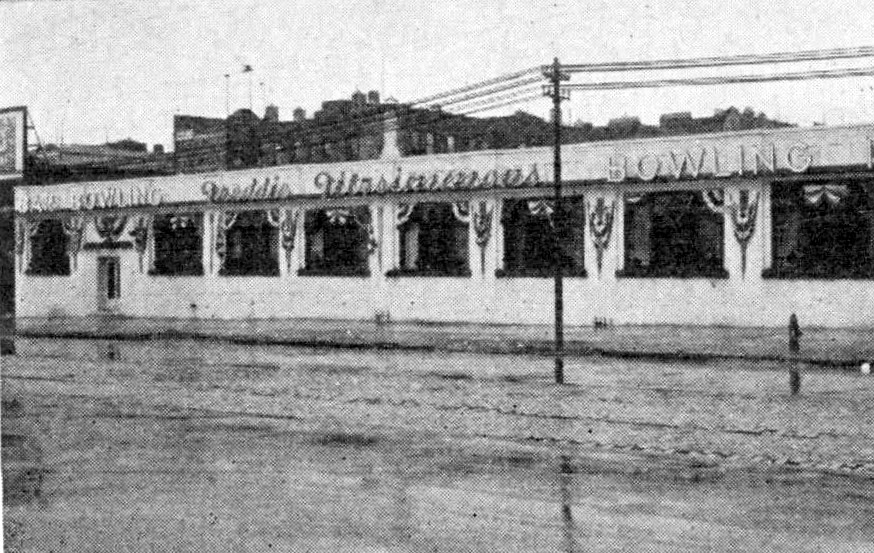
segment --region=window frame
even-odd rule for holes
[[[270,223],[265,210],[251,209],[238,211],[233,225],[225,231],[225,254],[223,263],[219,271],[219,276],[228,277],[280,277],[279,244],[279,229]],[[241,222],[250,223],[255,220],[247,221],[247,219],[256,217],[260,219],[260,223],[257,228],[261,231],[268,230],[267,240],[256,241],[249,238],[241,243],[241,250],[245,249],[246,242],[266,244],[265,252],[270,252],[263,258],[269,262],[259,266],[260,271],[252,272],[243,272],[238,268],[233,265],[229,269],[229,261],[231,261],[232,235],[242,233]],[[249,249],[247,255],[244,251],[239,259],[251,259],[252,249]],[[255,225],[246,225],[253,229]]]
[[[70,238],[64,229],[64,223],[62,219],[52,218],[45,218],[34,223],[39,226],[28,238],[28,256],[25,274],[29,276],[42,277],[68,277],[72,274],[70,257],[68,247]],[[37,256],[35,245],[38,244],[44,248],[47,238],[39,236],[45,224],[52,224],[56,232],[56,236],[61,238],[59,248],[61,252],[60,257],[63,261],[61,268],[55,269],[53,264],[48,264],[43,261],[44,255]],[[41,263],[35,266],[34,261],[39,259]]]
[[[470,221],[464,222],[459,220],[454,211],[454,205],[461,201],[439,201],[417,202],[412,208],[409,218],[397,226],[396,233],[398,248],[397,266],[386,273],[387,277],[423,277],[446,278],[467,278],[471,276],[470,259],[471,244],[470,229]],[[426,229],[430,231],[426,236],[430,238],[437,238],[442,244],[426,246],[426,252],[436,257],[436,252],[449,250],[452,242],[463,229],[465,245],[464,252],[455,252],[459,262],[455,268],[438,268],[433,266],[410,268],[404,267],[406,252],[404,244],[407,232],[411,232],[412,225],[419,225],[419,236],[421,236],[421,230],[424,219]],[[452,224],[449,230],[441,229],[430,220],[434,213],[438,208],[443,212],[444,220],[451,220]],[[422,241],[417,238],[417,261],[422,259]]]
[[[582,195],[570,195],[562,198],[561,205],[563,213],[557,218],[560,229],[555,229],[556,219],[554,214],[535,215],[530,212],[530,202],[543,202],[554,205],[554,198],[548,196],[509,198],[504,198],[500,222],[503,230],[502,267],[494,271],[497,278],[549,278],[555,276],[553,245],[554,233],[559,233],[559,245],[561,249],[563,265],[562,272],[563,277],[578,278],[587,278],[586,263],[586,231],[587,217],[585,199]],[[548,229],[549,233],[545,247],[548,252],[544,267],[531,267],[508,266],[508,244],[512,243],[514,237],[509,240],[511,219],[514,215],[524,217],[526,226],[524,233],[529,233],[528,226],[535,222],[540,222],[541,231],[535,229],[530,233],[536,236]],[[579,254],[580,260],[577,266],[567,266],[575,260],[574,252]],[[567,236],[576,229],[581,233],[577,236]],[[516,256],[525,254],[517,252]]]
[[[691,279],[729,279],[729,273],[725,267],[726,257],[726,212],[718,213],[709,208],[702,195],[708,193],[708,189],[700,188],[690,189],[660,189],[624,193],[622,198],[623,220],[622,236],[623,242],[622,268],[616,271],[616,278]],[[684,228],[688,235],[685,241],[701,253],[701,243],[696,241],[702,234],[700,230],[701,220],[690,230],[688,226],[677,222],[670,226],[671,212],[681,211],[674,206],[657,215],[653,213],[655,207],[653,203],[660,196],[681,196],[686,195],[697,204],[695,209],[686,216],[705,215],[711,219],[717,230],[716,250],[718,265],[708,266],[697,256],[698,262],[693,264],[687,263],[680,265],[676,264],[676,260],[689,259],[686,255],[678,254],[673,256],[674,264],[669,264],[660,258],[673,247],[655,242],[664,236],[664,231],[672,226],[674,230]],[[648,266],[633,264],[633,259],[629,257],[632,243],[630,236],[633,231],[633,217],[629,206],[640,205],[640,201],[649,201],[649,242],[648,255],[659,260],[657,265],[651,262]],[[639,202],[629,202],[629,197],[641,196]],[[673,242],[676,249],[676,233],[673,233]],[[659,226],[657,216],[663,218]]]
[[[200,212],[185,212],[187,213],[157,214],[153,217],[151,230],[152,234],[151,240],[152,254],[151,266],[148,273],[153,276],[204,276],[204,270],[203,262],[204,242],[205,216]],[[166,232],[159,229],[165,219],[172,228],[172,217],[184,217],[196,219],[196,233],[198,238],[199,246],[195,256],[188,249],[188,256],[192,259],[191,266],[176,270],[169,270],[159,264],[159,253],[162,249],[159,245],[159,233]]]
[[[298,269],[298,276],[359,277],[370,277],[369,258],[369,238],[367,225],[371,225],[369,205],[357,205],[346,207],[332,207],[309,209],[304,212],[304,266]],[[329,247],[326,230],[330,230],[339,234],[329,241],[334,244],[350,240],[350,237],[357,238],[354,249],[358,249],[358,258],[355,263],[330,265],[324,253]],[[322,260],[317,263],[313,258],[311,246],[315,228],[322,232]],[[339,217],[345,217],[346,221],[340,224],[331,221],[328,212],[334,210],[346,211],[349,215],[338,214]],[[337,253],[331,253],[331,259],[338,259]],[[350,251],[347,244],[341,251]],[[338,248],[331,248],[331,252],[337,252]]]
[[[874,179],[852,180],[836,178],[834,179],[772,182],[770,188],[770,255],[768,259],[769,266],[763,270],[762,277],[766,279],[799,280],[874,280]],[[786,231],[784,221],[790,216],[789,212],[779,212],[780,208],[789,203],[794,204],[799,216],[796,241],[793,249],[797,250],[804,246],[803,242],[820,244],[814,251],[846,252],[848,244],[841,244],[841,238],[846,237],[845,228],[833,232],[833,240],[823,243],[823,232],[816,233],[816,240],[812,240],[809,235],[814,233],[809,227],[811,221],[823,215],[813,215],[817,211],[824,211],[830,208],[840,208],[845,212],[834,217],[843,217],[845,227],[854,224],[863,227],[866,218],[857,211],[869,211],[867,242],[863,240],[849,248],[853,252],[847,255],[849,259],[857,259],[861,256],[866,257],[866,261],[848,269],[843,267],[826,266],[826,270],[803,264],[793,265],[787,263],[788,256],[780,257],[781,241]],[[805,186],[845,186],[850,194],[833,205],[829,199],[823,198],[814,206],[805,200]],[[846,221],[849,209],[856,210],[855,221]],[[865,234],[865,228],[857,228],[856,233]],[[801,255],[802,261],[809,252]],[[782,193],[789,194],[781,198]]]

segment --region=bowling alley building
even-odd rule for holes
[[[757,326],[783,325],[793,311],[809,325],[832,327],[871,327],[874,310],[874,125],[768,128],[700,134],[583,142],[563,145],[563,200],[558,214],[553,197],[552,147],[546,146],[400,155],[396,130],[387,124],[374,159],[293,163],[238,169],[225,168],[137,178],[19,186],[15,192],[16,313],[18,317],[109,315],[139,317],[246,319],[257,318],[305,318],[447,322],[546,324],[553,318],[553,238],[557,235],[564,278],[565,320],[570,325],[591,325],[596,318],[616,325],[651,324]]]

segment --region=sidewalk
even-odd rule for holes
[[[23,337],[91,338],[126,340],[179,339],[221,340],[237,343],[288,345],[294,346],[459,351],[483,353],[516,353],[551,354],[553,346],[553,330],[551,326],[517,325],[437,324],[402,322],[383,324],[367,321],[332,321],[305,319],[220,320],[152,319],[113,317],[67,317],[61,318],[17,318],[16,335]],[[621,326],[604,329],[589,327],[569,327],[564,330],[567,355],[601,355],[619,357],[703,360],[711,358],[738,358],[754,360],[781,360],[787,358],[787,330],[783,328],[748,328],[669,326]],[[874,329],[828,329],[804,328],[800,358],[806,362],[832,366],[857,366],[863,361],[874,361]]]

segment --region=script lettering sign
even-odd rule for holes
[[[315,187],[324,195],[330,197],[413,192],[535,187],[541,183],[537,165],[533,164],[526,168],[504,168],[481,171],[460,169],[421,171],[406,171],[399,167],[390,173],[370,174],[343,171],[337,172],[324,171],[317,174],[314,179]]]

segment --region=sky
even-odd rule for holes
[[[407,101],[489,78],[548,63],[557,55],[564,64],[765,53],[874,45],[874,4],[869,0],[718,1],[692,0],[579,0],[575,1],[501,0],[420,1],[416,0],[234,0],[0,0],[0,106],[27,105],[40,142],[93,143],[130,138],[171,148],[173,114],[225,116],[227,102],[232,110],[251,105],[260,114],[268,102],[279,106],[281,119],[289,119],[295,106],[314,112],[323,100],[349,97],[354,90],[379,90],[385,96]],[[835,80],[622,91],[575,91],[565,106],[565,118],[603,124],[612,117],[633,115],[654,123],[662,112],[689,111],[700,117],[729,106],[749,106],[768,115],[804,125],[816,123],[843,124],[874,121],[874,76]],[[845,61],[713,70],[627,74],[574,75],[573,82],[784,71],[874,66],[874,58]],[[509,113],[519,108],[545,117],[550,106],[545,98],[492,113]],[[241,72],[246,63],[255,69],[251,74]]]

